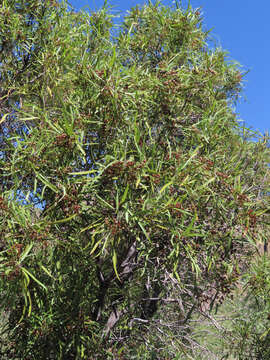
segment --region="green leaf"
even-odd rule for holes
[[[198,153],[200,149],[201,149],[203,145],[199,145],[192,153],[188,160],[179,168],[179,171],[181,171],[186,168],[186,167]]]
[[[172,181],[168,183],[163,186],[159,192],[161,194],[165,191],[167,187],[173,184],[173,181]]]
[[[8,114],[4,114],[1,119],[0,122],[0,124],[4,122],[6,119],[8,115],[9,117],[10,113],[6,113]]]
[[[21,268],[22,272],[26,275],[27,275],[33,279],[36,283],[45,289],[45,291],[48,291],[47,287],[42,283],[29,271],[26,268],[22,267]]]
[[[142,223],[138,221],[138,224],[142,230],[145,236],[148,240],[150,240],[149,236],[146,231]]]
[[[86,170],[88,171],[73,172],[67,173],[70,175],[86,175],[93,174],[97,173],[97,170]]]
[[[103,203],[108,207],[114,210],[114,207],[107,202],[97,194],[95,196]]]
[[[101,242],[101,240],[100,240],[96,242],[90,253],[91,256],[95,251]]]
[[[121,282],[117,269],[117,255],[115,249],[113,249],[113,256],[112,258],[114,271],[116,275],[116,276],[120,282]]]
[[[21,255],[19,260],[19,264],[22,263],[27,256],[30,252],[33,246],[33,243],[32,243],[28,245],[27,245]]]
[[[40,267],[47,275],[55,280],[55,279],[50,272],[45,266],[40,263],[39,262]]]
[[[58,224],[68,222],[76,217],[78,214],[76,214],[76,213],[66,218],[58,220],[51,222],[51,224]]]
[[[126,200],[129,188],[129,184],[127,184],[126,188],[120,202],[120,204],[123,204],[125,201]]]
[[[38,173],[36,173],[36,177],[47,187],[51,189],[53,192],[58,193],[59,193],[59,192],[58,188],[51,183],[49,181],[46,177]]]

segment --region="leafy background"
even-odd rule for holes
[[[270,3],[266,0],[262,0],[257,4],[250,0],[240,0],[236,1],[232,0],[223,1],[209,0],[192,0],[190,2],[193,8],[201,7],[204,19],[204,23],[205,27],[213,29],[210,36],[216,44],[229,52],[229,56],[240,63],[245,71],[249,71],[244,78],[244,85],[245,89],[242,100],[238,103],[236,108],[240,119],[244,121],[246,126],[249,126],[263,133],[270,130],[269,94],[270,73],[269,64],[270,51],[269,44],[269,24]],[[112,7],[113,12],[119,12],[123,14],[133,6],[147,3],[147,1],[129,0],[116,0],[108,2]],[[101,7],[103,4],[103,0],[70,0],[70,3],[77,9],[84,7],[88,7],[90,11]],[[165,5],[171,5],[175,2],[171,0],[165,0],[161,3]],[[188,0],[183,0],[182,4],[185,8],[188,4]]]

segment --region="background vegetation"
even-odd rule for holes
[[[97,13],[75,13],[64,1],[60,4],[52,0],[4,0],[0,12],[0,104],[1,108],[0,159],[0,249],[0,297],[2,313],[1,358],[25,359],[269,359],[269,261],[266,255],[254,262],[257,242],[266,248],[269,232],[269,139],[240,126],[233,108],[241,91],[242,72],[240,66],[227,60],[227,54],[219,48],[211,49],[208,44],[208,32],[204,30],[199,9],[182,9],[178,3],[170,9],[157,3],[131,9],[120,28],[113,27],[113,18],[106,5]],[[234,302],[229,299],[238,292],[237,298]],[[258,136],[256,143],[249,139]]]

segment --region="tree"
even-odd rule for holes
[[[1,303],[8,319],[3,332],[8,335],[2,346],[2,354],[15,359],[61,359],[148,358],[163,359],[166,354],[186,354],[195,347],[190,320],[205,315],[231,293],[254,252],[253,243],[266,238],[262,228],[266,222],[269,170],[267,166],[268,138],[260,138],[256,143],[247,139],[255,133],[240,126],[233,109],[241,90],[242,73],[237,65],[228,61],[224,50],[207,48],[208,32],[203,30],[200,9],[181,9],[178,3],[173,9],[157,3],[133,8],[116,32],[108,6],[94,13],[74,12],[64,1],[60,4],[52,0],[5,0],[0,11],[1,21],[0,89],[1,93],[1,195],[0,202],[1,226]]]

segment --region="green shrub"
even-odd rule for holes
[[[4,0],[0,12],[0,36],[1,110],[0,161],[1,305],[8,317],[5,343],[1,346],[2,356],[15,359],[111,359],[140,358],[164,359],[167,350],[169,356],[188,356],[196,345],[193,340],[191,319],[212,308],[230,294],[253,252],[253,244],[265,235],[257,231],[265,221],[264,212],[269,204],[265,199],[269,178],[267,138],[259,138],[256,144],[246,138],[257,135],[240,126],[232,107],[241,90],[242,74],[237,64],[228,61],[224,50],[207,48],[208,32],[204,31],[199,10],[164,7],[159,3],[133,8],[116,32],[113,26],[113,18],[106,5],[97,13],[73,12],[64,1],[60,4],[50,0]]]

